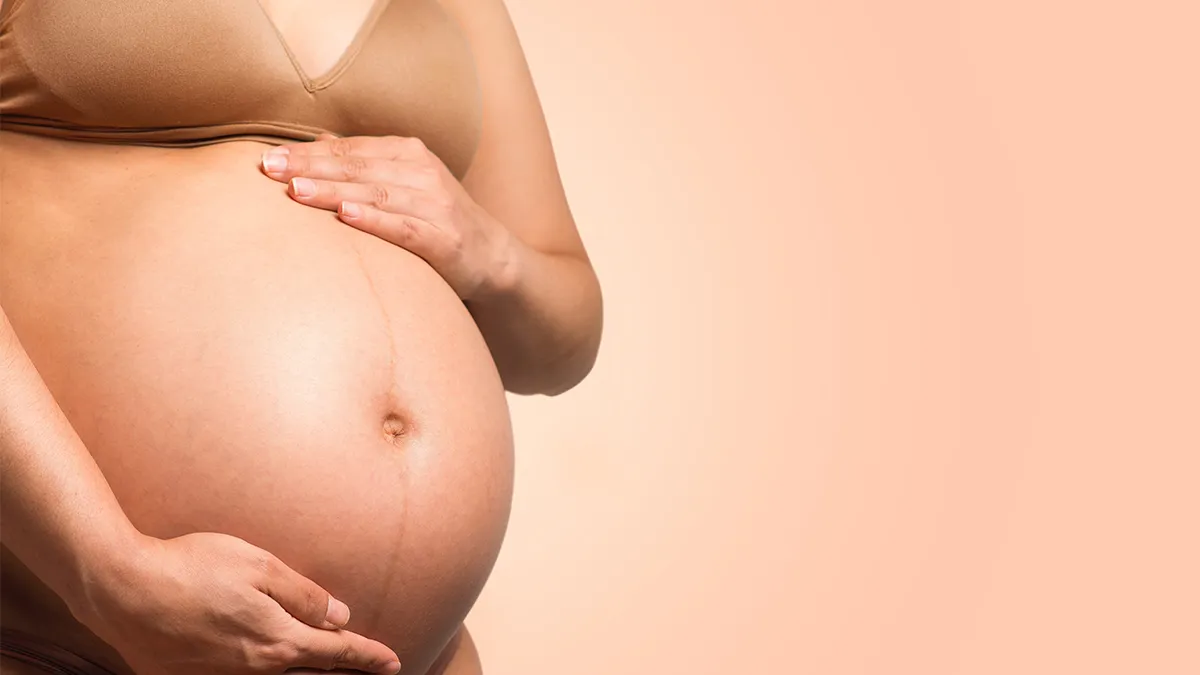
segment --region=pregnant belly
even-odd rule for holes
[[[267,549],[350,604],[353,629],[390,644],[418,674],[452,634],[475,600],[496,558],[507,522],[512,486],[512,438],[503,389],[485,344],[461,302],[425,263],[400,249],[341,224],[330,214],[295,204],[255,168],[263,146],[237,143],[196,150],[110,148],[54,142],[51,152],[23,153],[22,139],[5,148],[0,257],[0,301],[50,389],[96,459],[130,518],[143,532],[164,538],[201,530],[231,533]]]

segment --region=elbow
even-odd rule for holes
[[[506,390],[515,394],[528,396],[539,395],[554,397],[567,392],[574,388],[588,376],[594,367],[598,349],[577,355],[571,359],[552,364],[546,364],[535,372],[524,372],[501,375]]]
[[[560,359],[556,367],[551,369],[558,374],[549,384],[542,393],[548,396],[557,396],[572,389],[583,381],[593,370],[598,357],[603,329],[603,299],[598,281],[593,273],[587,300],[583,305],[589,309],[581,314],[587,319],[580,322],[582,327],[572,349],[565,358]]]
[[[573,389],[585,379],[593,369],[599,352],[599,332],[594,339],[578,353],[554,369],[555,377],[547,381],[539,393],[546,396],[557,396]]]
[[[557,351],[555,355],[542,361],[532,367],[514,368],[508,373],[501,372],[505,387],[510,392],[520,395],[558,396],[571,390],[587,378],[594,368],[600,349],[603,324],[602,300],[597,284],[590,299],[584,306],[590,306],[588,310],[579,314],[586,319],[579,321],[573,338],[560,341],[566,348]]]

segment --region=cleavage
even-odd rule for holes
[[[297,65],[309,79],[318,80],[329,74],[353,46],[358,36],[379,0],[254,0],[258,3],[279,36],[283,48],[290,52]]]

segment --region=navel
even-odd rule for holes
[[[400,414],[396,413],[389,413],[383,418],[382,425],[383,434],[385,439],[394,444],[398,444],[406,439],[411,435],[412,427],[410,421]]]

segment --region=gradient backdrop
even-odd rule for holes
[[[606,290],[606,333],[600,361],[587,382],[560,398],[512,398],[518,446],[517,495],[508,540],[489,584],[470,620],[489,675],[737,674],[1200,674],[1200,2],[1081,2],[885,0],[691,2],[508,0],[546,109],[570,200]]]

